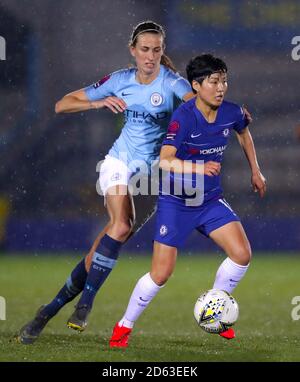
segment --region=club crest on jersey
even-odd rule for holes
[[[150,100],[152,105],[155,106],[160,106],[162,104],[163,100],[162,96],[158,93],[157,92],[152,94]]]
[[[223,134],[225,138],[226,137],[229,135],[229,129],[227,128],[223,130]]]
[[[117,181],[121,179],[121,174],[119,173],[114,173],[111,178],[111,181]]]
[[[165,236],[168,232],[168,230],[166,226],[164,225],[163,224],[160,228],[160,236]]]

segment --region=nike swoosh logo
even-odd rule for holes
[[[203,134],[201,133],[195,135],[193,134],[191,134],[191,138],[195,138],[200,136],[201,135]]]
[[[146,302],[150,301],[149,300],[145,300],[141,297],[139,297],[141,301]]]
[[[109,263],[112,261],[108,260],[105,260],[100,258],[96,258],[96,261],[98,261],[102,263]]]
[[[131,93],[126,93],[122,92],[121,95],[124,96],[128,96],[133,94]]]

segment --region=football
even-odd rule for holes
[[[205,331],[209,333],[214,333],[218,334],[226,330],[230,327],[237,321],[239,314],[239,308],[237,303],[233,296],[226,292],[222,290],[215,289],[211,289],[203,293],[197,300],[194,309],[194,316],[199,326]]]

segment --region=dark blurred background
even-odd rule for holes
[[[263,200],[253,193],[250,186],[250,173],[247,162],[234,136],[225,156],[223,182],[226,198],[242,219],[254,249],[268,251],[300,251],[300,181],[299,174],[300,152],[300,114],[299,105],[300,61],[292,59],[292,38],[300,34],[300,2],[296,0],[282,1],[237,1],[155,0],[151,2],[143,0],[2,0],[0,4],[0,35],[6,40],[6,60],[0,60],[0,245],[2,252],[24,251],[28,253],[41,253],[49,251],[86,251],[106,220],[103,199],[96,192],[96,165],[105,155],[120,131],[123,119],[103,110],[64,115],[54,115],[54,103],[67,93],[93,83],[106,74],[129,65],[131,61],[127,46],[133,26],[147,18],[164,24],[167,32],[167,53],[173,60],[181,74],[185,75],[185,65],[192,56],[204,52],[211,52],[223,58],[229,67],[229,89],[227,99],[247,106],[254,119],[251,127],[261,168],[268,181],[268,194]],[[154,222],[150,222],[127,246],[127,251],[150,251]],[[195,233],[191,238],[189,249],[198,253],[213,248],[212,244]],[[139,202],[137,208],[143,208],[143,202]]]

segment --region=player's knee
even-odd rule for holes
[[[236,250],[235,257],[234,255],[234,260],[237,264],[242,265],[244,266],[249,264],[251,260],[252,254],[250,244],[247,245]]]
[[[113,223],[111,228],[114,235],[116,237],[121,241],[127,238],[128,236],[131,232],[133,227],[133,223],[129,220],[127,221],[117,221]]]
[[[159,271],[161,272],[151,272],[150,274],[153,281],[159,286],[163,286],[168,280],[170,276],[169,272],[165,272]]]

